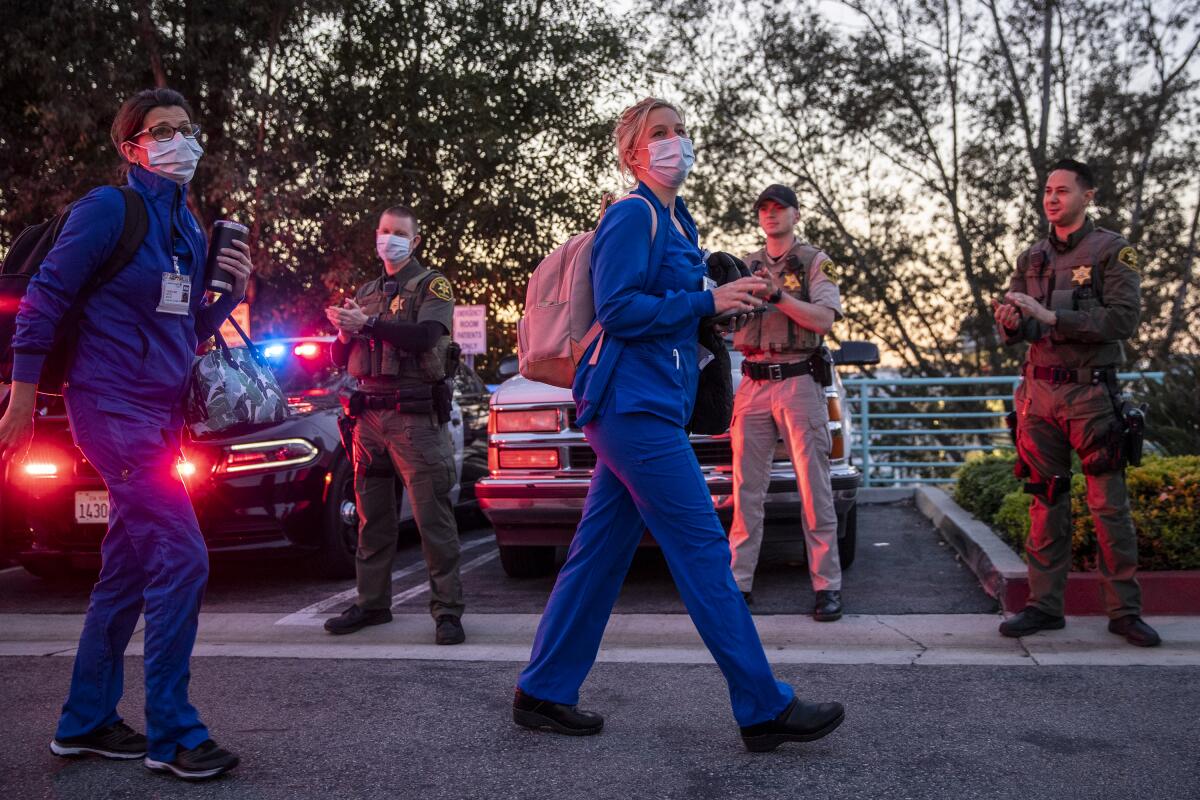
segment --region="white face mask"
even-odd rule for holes
[[[411,254],[411,240],[407,237],[385,234],[376,234],[376,247],[379,257],[385,261],[395,263],[403,260]]]
[[[645,148],[649,154],[649,163],[647,170],[650,176],[663,185],[672,188],[678,188],[684,183],[695,161],[692,141],[685,137],[678,136],[652,142]]]
[[[180,184],[188,183],[192,179],[199,160],[204,151],[195,138],[185,137],[177,131],[172,139],[166,142],[152,141],[148,147],[135,144],[148,152],[148,168],[153,172]]]

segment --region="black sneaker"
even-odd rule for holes
[[[435,641],[437,645],[452,645],[461,643],[465,641],[465,632],[458,617],[448,614],[437,616],[436,624]]]
[[[390,609],[374,609],[364,610],[355,604],[346,609],[340,616],[327,620],[324,624],[324,629],[333,635],[340,635],[352,633],[368,626],[387,623],[392,621],[393,617]]]
[[[197,781],[209,779],[230,771],[239,764],[240,759],[235,755],[221,748],[213,740],[209,739],[192,749],[185,750],[178,746],[174,760],[167,762],[159,761],[146,757],[143,763],[148,770],[159,772],[168,772],[184,780]]]
[[[50,745],[51,753],[61,757],[75,757],[91,754],[99,755],[105,758],[126,760],[145,757],[147,749],[147,738],[123,722],[118,722],[111,725],[98,728],[85,735],[74,737],[53,739]]]
[[[1050,615],[1033,606],[1026,606],[1024,609],[1000,624],[999,631],[1003,636],[1015,638],[1033,634],[1043,630],[1057,630],[1065,628],[1065,619],[1061,617]]]

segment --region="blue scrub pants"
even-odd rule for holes
[[[173,761],[177,745],[190,750],[210,737],[195,708],[188,702],[189,661],[197,630],[198,614],[208,574],[208,554],[189,496],[175,470],[180,441],[177,429],[165,428],[132,411],[114,413],[102,399],[68,391],[68,412],[76,444],[104,479],[110,495],[110,522],[102,547],[103,568],[91,596],[73,672],[70,690],[57,730],[57,738],[75,737],[122,720],[115,709],[123,693],[123,655],[144,607],[146,621],[144,635],[145,704],[150,759]]]
[[[697,629],[727,680],[734,716],[741,727],[772,720],[784,710],[794,695],[791,687],[774,678],[749,611],[733,579],[730,565],[729,546],[687,435],[682,428],[653,415],[607,413],[585,425],[585,433],[598,458],[581,521],[538,628],[530,661],[517,682],[522,691],[540,699],[568,705],[578,704],[578,692],[595,659],[609,617],[638,544],[647,526],[663,551],[677,587]]]

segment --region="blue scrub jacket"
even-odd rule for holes
[[[640,365],[652,371],[641,381],[622,386],[621,401],[623,411],[645,410],[683,425],[690,418],[695,392],[683,390],[683,397],[663,397],[662,388],[679,382],[673,351],[686,348],[689,375],[695,372],[696,335],[699,318],[715,313],[712,293],[701,289],[699,273],[692,290],[662,289],[659,285],[672,285],[672,275],[662,273],[675,265],[665,263],[672,226],[669,209],[642,183],[633,191],[650,201],[658,216],[656,235],[651,239],[652,223],[646,204],[632,199],[614,203],[604,216],[593,239],[592,280],[598,320],[605,333],[587,352],[576,373],[573,389],[580,427],[586,424],[611,400],[614,371],[628,348],[632,348]],[[682,198],[675,198],[675,214],[693,245],[698,239],[697,228]],[[597,345],[601,351],[595,366],[589,363]]]
[[[187,206],[187,187],[133,165],[127,181],[144,199],[148,216],[148,234],[129,264],[112,280],[87,299],[80,322],[77,348],[66,377],[71,389],[93,395],[102,410],[140,414],[149,421],[172,427],[182,424],[182,406],[198,341],[213,336],[236,303],[227,296],[210,305],[204,295],[204,266],[208,241]],[[76,202],[59,237],[30,284],[19,308],[14,339],[14,380],[36,383],[60,320],[115,247],[123,227],[125,202],[118,188],[98,187]],[[157,313],[163,272],[173,271],[172,256],[178,256],[180,271],[191,278],[191,313],[185,316]]]

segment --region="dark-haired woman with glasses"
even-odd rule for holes
[[[22,454],[32,438],[35,397],[43,363],[66,311],[81,302],[77,341],[67,372],[64,394],[74,442],[104,479],[110,498],[109,528],[102,544],[102,569],[91,598],[74,666],[71,686],[51,749],[58,756],[94,754],[113,759],[144,758],[145,767],[191,780],[213,777],[237,766],[237,757],[216,745],[188,699],[189,665],[208,568],[207,550],[188,495],[176,468],[180,454],[183,403],[197,344],[216,333],[222,321],[242,298],[252,269],[247,246],[222,250],[217,259],[236,278],[233,290],[211,303],[204,297],[206,238],[186,204],[188,186],[203,151],[191,110],[181,94],[165,88],[140,92],[121,105],[112,127],[112,140],[122,158],[130,195],[112,186],[96,189],[74,204],[57,241],[26,290],[17,319],[11,401],[0,423],[0,459]],[[147,737],[130,728],[116,711],[123,691],[123,655],[143,610]],[[145,208],[146,235],[117,275],[97,287],[93,281],[121,241],[126,217]]]

